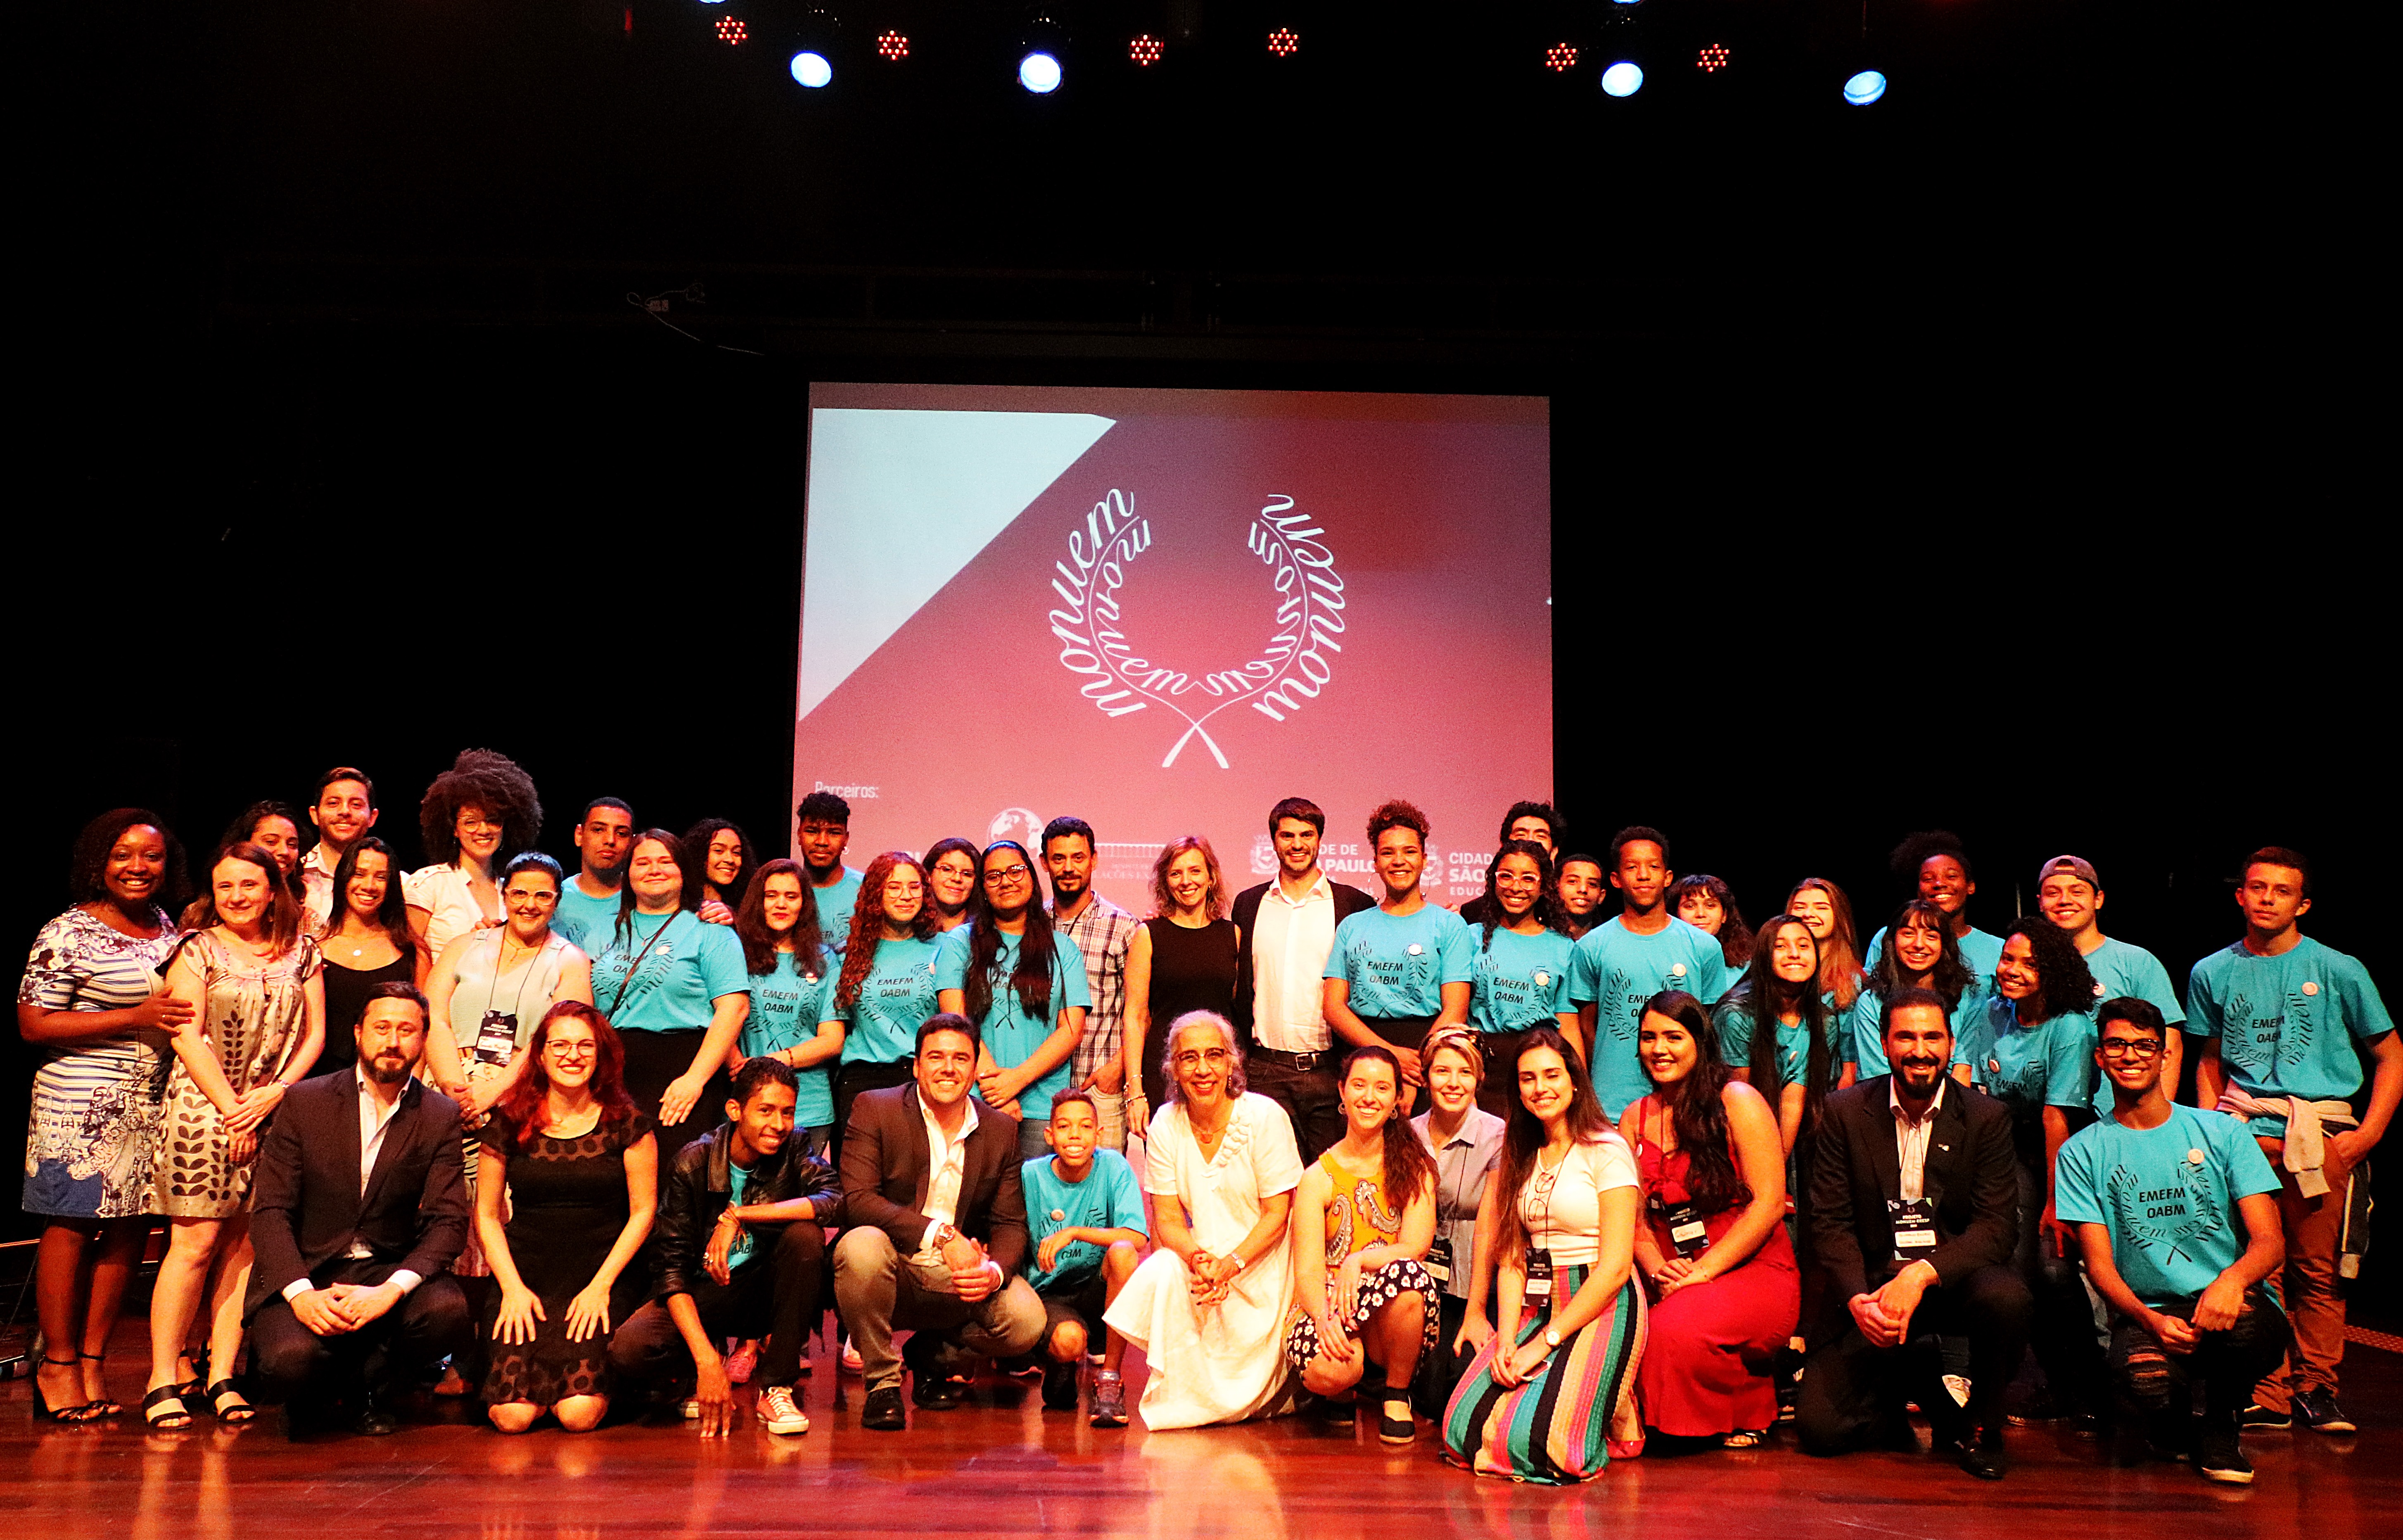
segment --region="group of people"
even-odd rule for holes
[[[100,1365],[148,1229],[167,1220],[141,1416],[161,1430],[286,1404],[295,1425],[392,1429],[396,1390],[440,1371],[504,1432],[596,1427],[612,1408],[674,1399],[711,1434],[729,1427],[747,1380],[763,1427],[798,1435],[813,1337],[864,1378],[864,1429],[959,1405],[983,1363],[1040,1380],[1043,1405],[1126,1426],[1125,1352],[1144,1353],[1143,1422],[1156,1431],[1305,1411],[1406,1445],[1429,1420],[1456,1464],[1525,1481],[1582,1481],[1657,1438],[1751,1448],[1789,1417],[1806,1451],[1916,1445],[1914,1402],[1942,1451],[1982,1478],[2006,1474],[2006,1424],[2063,1420],[2126,1461],[2180,1454],[2215,1480],[2249,1480],[2242,1430],[2352,1431],[2335,1397],[2344,1317],[2336,1281],[2361,1164],[2403,1100],[2403,1044],[2360,964],[2302,936],[2310,864],[2274,846],[2248,856],[2236,889],[2244,935],[2193,966],[2184,1006],[2152,954],[2101,932],[2101,877],[2072,854],[2038,873],[2039,909],[1992,935],[1969,923],[1970,859],[1950,835],[1913,836],[1896,861],[1916,893],[1862,946],[1843,891],[1812,877],[1756,930],[1721,880],[1674,872],[1666,837],[1633,826],[1583,855],[1546,803],[1509,808],[1481,896],[1454,912],[1423,894],[1428,820],[1399,800],[1368,817],[1378,893],[1334,882],[1317,861],[1326,814],[1298,797],[1269,810],[1276,875],[1231,895],[1206,838],[1169,842],[1140,920],[1096,892],[1093,829],[1055,817],[1035,844],[949,839],[847,867],[848,805],[818,791],[797,809],[796,859],[767,859],[725,819],[672,834],[605,796],[579,812],[574,874],[534,848],[543,818],[531,780],[501,755],[470,750],[422,798],[423,867],[401,871],[365,772],[329,770],[305,811],[260,802],[219,839],[188,908],[183,847],[145,810],[104,813],[77,839],[68,909],[40,933],[20,992],[20,1031],[40,1047],[23,1205],[41,1216],[39,1415],[75,1422],[114,1416]],[[2197,1103],[2174,1102],[2189,1054]]]

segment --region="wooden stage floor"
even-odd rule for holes
[[[1979,1483],[1946,1462],[1878,1452],[1815,1462],[1785,1446],[1620,1462],[1589,1486],[1560,1490],[1475,1478],[1442,1465],[1428,1430],[1408,1450],[1389,1450],[1364,1426],[1348,1438],[1308,1420],[1161,1435],[1090,1429],[1081,1414],[1044,1413],[1033,1387],[1004,1380],[958,1411],[912,1414],[907,1434],[867,1434],[856,1426],[860,1382],[851,1377],[848,1411],[832,1408],[832,1364],[820,1356],[806,1394],[813,1432],[779,1439],[747,1421],[729,1438],[705,1441],[677,1421],[612,1426],[592,1435],[496,1436],[447,1402],[391,1438],[330,1436],[291,1444],[273,1412],[250,1428],[146,1436],[134,1412],[111,1424],[35,1431],[25,1380],[0,1387],[0,1507],[16,1540],[343,1540],[361,1535],[490,1540],[629,1540],[726,1534],[1138,1535],[1147,1540],[1255,1540],[1286,1533],[1321,1540],[1381,1540],[1444,1533],[1569,1540],[1600,1535],[1787,1540],[2056,1540],[2100,1535],[2354,1540],[2403,1536],[2403,1356],[2356,1344],[2347,1352],[2345,1402],[2363,1432],[2339,1440],[2299,1430],[2246,1437],[2259,1475],[2251,1488],[2215,1487],[2181,1465],[2104,1469],[2090,1444],[2035,1430],[2011,1433],[2014,1473],[2002,1484]],[[139,1399],[141,1346],[130,1329],[117,1345],[112,1387],[130,1407]]]

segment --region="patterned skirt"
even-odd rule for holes
[[[1434,1354],[1441,1339],[1439,1287],[1418,1260],[1404,1257],[1388,1263],[1359,1280],[1352,1320],[1346,1324],[1355,1338],[1370,1315],[1404,1294],[1415,1291],[1422,1296],[1424,1321],[1420,1353],[1423,1361]],[[1285,1344],[1285,1357],[1297,1371],[1303,1370],[1318,1354],[1320,1346],[1317,1321],[1297,1304],[1292,1312]]]
[[[1636,1374],[1646,1338],[1646,1297],[1632,1277],[1598,1318],[1557,1347],[1524,1383],[1505,1390],[1493,1378],[1493,1358],[1507,1339],[1497,1333],[1475,1357],[1452,1396],[1443,1422],[1447,1459],[1478,1473],[1530,1482],[1562,1484],[1592,1479],[1608,1464],[1610,1442],[1637,1443],[1643,1436],[1635,1398]],[[1519,1328],[1507,1340],[1512,1347],[1540,1339],[1549,1318],[1548,1310],[1525,1308]],[[1589,1269],[1564,1266],[1555,1270],[1555,1297],[1566,1301],[1583,1284]]]

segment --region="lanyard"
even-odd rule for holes
[[[627,969],[621,979],[605,1014],[614,1017],[633,978],[642,959],[681,911],[668,915],[640,947],[630,952]]]

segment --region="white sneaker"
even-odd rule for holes
[[[1943,1384],[1957,1407],[1965,1408],[1969,1397],[1971,1389],[1970,1381],[1965,1376],[1947,1374],[1942,1377]]]
[[[757,1413],[759,1422],[771,1434],[792,1436],[806,1434],[810,1428],[810,1421],[796,1402],[790,1386],[774,1386],[762,1391],[757,1398]]]
[[[855,1374],[864,1374],[864,1361],[850,1339],[846,1339],[841,1347],[840,1361],[842,1370]]]
[[[688,1397],[681,1403],[681,1415],[685,1421],[697,1421],[701,1414],[701,1403],[698,1397]]]

